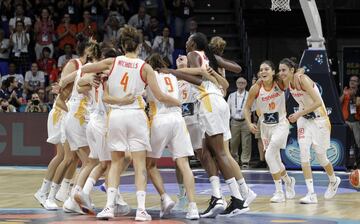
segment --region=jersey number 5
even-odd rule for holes
[[[171,80],[169,77],[164,77],[165,84],[166,84],[168,88],[168,92],[173,92],[174,90]]]
[[[127,87],[129,78],[128,73],[126,72],[120,82],[120,85],[124,86],[123,87],[124,92],[126,92]]]

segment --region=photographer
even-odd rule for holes
[[[1,105],[0,112],[16,112],[16,110],[14,106],[10,105],[6,99],[0,99]]]
[[[48,112],[47,106],[42,102],[41,102],[40,98],[37,93],[33,93],[31,97],[31,100],[29,101],[25,110],[25,112],[37,113],[38,112],[42,113],[43,112]]]

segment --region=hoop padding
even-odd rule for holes
[[[277,12],[282,12],[291,11],[290,4],[290,0],[271,0],[272,4],[271,6],[271,10]]]

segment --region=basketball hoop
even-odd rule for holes
[[[272,4],[271,6],[271,10],[277,12],[282,12],[291,11],[290,4],[290,0],[271,0]]]

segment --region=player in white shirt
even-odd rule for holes
[[[175,204],[170,197],[166,194],[161,176],[156,166],[157,159],[161,158],[164,149],[167,145],[172,154],[174,160],[182,175],[189,202],[186,218],[191,220],[195,219],[199,219],[199,215],[195,200],[195,194],[194,177],[188,162],[188,157],[194,155],[190,137],[185,121],[182,115],[180,106],[169,107],[158,101],[153,95],[152,90],[148,89],[147,100],[150,106],[149,116],[150,116],[151,131],[150,144],[151,142],[152,151],[147,154],[147,167],[148,173],[152,181],[161,197],[161,205],[160,218],[170,213]],[[177,83],[178,82],[176,77],[169,73],[162,73],[155,72],[158,84],[163,93],[179,99],[180,92]],[[162,68],[166,68],[166,63],[164,62],[159,54],[153,54],[146,60],[148,64],[157,70]]]
[[[60,142],[63,146],[63,151],[59,151],[56,153],[63,157],[63,158],[58,165],[51,163],[49,165],[49,169],[43,182],[41,187],[34,196],[40,203],[44,207],[49,210],[54,210],[58,209],[55,198],[60,201],[64,201],[67,198],[70,187],[70,181],[73,177],[78,163],[78,159],[73,152],[70,151],[64,132],[65,125],[64,124],[67,118],[67,113],[64,111],[61,112],[61,119],[59,118],[60,113],[54,111],[58,110],[57,103],[54,103],[53,112],[49,114],[49,120],[56,118],[60,122],[55,122],[55,127],[50,121],[49,131],[51,136],[48,141],[54,142],[58,142],[58,138],[60,137]],[[67,79],[75,74],[73,72],[79,69],[79,68],[86,60],[88,56],[88,52],[87,49],[92,45],[85,39],[79,38],[77,49],[81,56],[79,59],[71,60],[67,63],[62,72],[62,77],[60,81],[64,86],[69,83],[73,82],[74,78]],[[64,82],[64,78],[69,80]],[[60,183],[62,180],[61,186],[60,188]]]
[[[108,140],[108,146],[111,151],[112,162],[109,174],[107,194],[107,203],[103,211],[96,216],[102,219],[114,218],[114,213],[115,201],[120,179],[120,170],[123,162],[125,151],[130,151],[132,155],[135,172],[135,183],[137,191],[137,196],[138,208],[136,214],[135,220],[140,221],[144,221],[151,220],[151,216],[145,211],[146,181],[147,176],[146,167],[146,155],[147,151],[151,151],[149,137],[149,130],[147,117],[144,111],[145,105],[142,97],[146,84],[150,87],[155,97],[162,102],[170,106],[180,105],[179,101],[161,92],[157,84],[157,81],[153,69],[142,60],[137,58],[137,50],[140,40],[138,32],[135,28],[126,26],[122,31],[120,36],[121,46],[126,55],[112,59],[106,59],[94,64],[82,67],[82,71],[86,73],[91,72],[97,73],[109,70],[109,77],[104,94],[108,94],[112,99],[114,103],[109,104],[111,111],[109,115]],[[136,99],[134,103],[121,106],[116,103],[118,99],[124,97],[129,94],[134,95]]]
[[[283,85],[276,82],[277,78],[275,74],[275,67],[271,61],[264,61],[260,66],[260,72],[261,80],[252,86],[249,91],[249,95],[244,108],[244,115],[248,125],[252,133],[258,132],[256,124],[251,123],[251,108],[255,100],[257,113],[260,121],[261,137],[264,144],[265,156],[271,174],[275,183],[276,191],[270,201],[276,203],[285,202],[285,196],[282,187],[282,180],[284,180],[286,188],[286,198],[291,199],[295,197],[295,192],[294,188],[295,184],[295,178],[289,177],[281,160],[280,149],[286,147],[287,139],[289,132],[289,124],[286,117],[285,96]]]
[[[297,66],[292,60],[285,58],[279,62],[279,75],[284,82],[286,87],[290,88],[290,93],[299,105],[298,111],[295,111],[293,114],[289,115],[289,121],[293,123],[297,122],[298,136],[298,141],[300,149],[300,156],[301,164],[308,192],[305,197],[300,199],[300,203],[309,204],[318,203],[316,194],[314,190],[310,161],[310,150],[311,146],[315,150],[317,159],[319,163],[325,170],[329,178],[329,184],[324,196],[325,199],[329,199],[335,196],[336,193],[341,180],[340,178],[335,176],[333,167],[330,161],[328,160],[326,152],[330,147],[330,142],[331,124],[323,101],[316,83],[310,79],[307,75],[301,74],[294,78]],[[299,85],[297,90],[294,79],[299,79]]]

